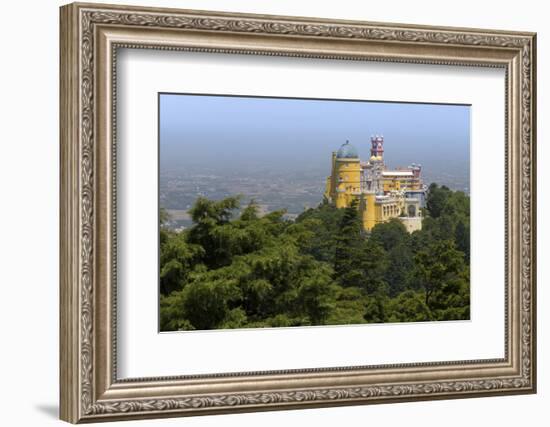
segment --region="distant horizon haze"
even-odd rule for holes
[[[375,134],[384,135],[385,162],[390,167],[407,166],[412,163],[422,164],[424,171],[434,173],[455,173],[462,178],[469,174],[470,106],[451,104],[423,104],[368,101],[329,100],[178,94],[159,94],[160,171],[215,169],[221,172],[257,173],[262,170],[269,172],[300,170],[330,174],[331,153],[336,150],[347,140],[356,147],[362,160],[368,160],[370,153],[370,137]]]

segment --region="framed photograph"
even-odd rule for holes
[[[88,4],[70,4],[61,8],[61,59],[60,110],[61,159],[60,418],[71,423],[514,394],[536,392],[536,233],[535,130],[536,36],[530,33]]]

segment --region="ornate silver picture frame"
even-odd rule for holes
[[[531,33],[315,19],[76,3],[61,7],[60,118],[61,157],[60,242],[60,418],[71,423],[287,409],[530,393],[536,392],[536,98],[536,35]],[[498,67],[505,71],[505,141],[501,144],[505,154],[505,203],[504,256],[505,261],[504,358],[437,362],[327,367],[183,376],[121,379],[117,374],[117,267],[116,200],[117,52],[121,49],[142,49],[271,56],[454,66]]]

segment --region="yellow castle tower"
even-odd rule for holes
[[[369,192],[362,197],[362,201],[360,206],[360,210],[362,217],[363,228],[370,231],[377,223],[376,206],[376,196],[373,192]]]

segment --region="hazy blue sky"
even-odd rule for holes
[[[161,171],[185,168],[215,168],[221,171],[253,171],[261,169],[277,172],[294,169],[301,165],[312,171],[318,171],[324,175],[330,174],[330,154],[347,140],[356,146],[362,159],[368,160],[371,134],[383,134],[385,139],[385,160],[390,167],[405,166],[411,163],[422,163],[426,172],[443,173],[453,171],[469,174],[470,106],[455,105],[390,103],[385,102],[233,97],[196,95],[160,94],[160,153]]]

